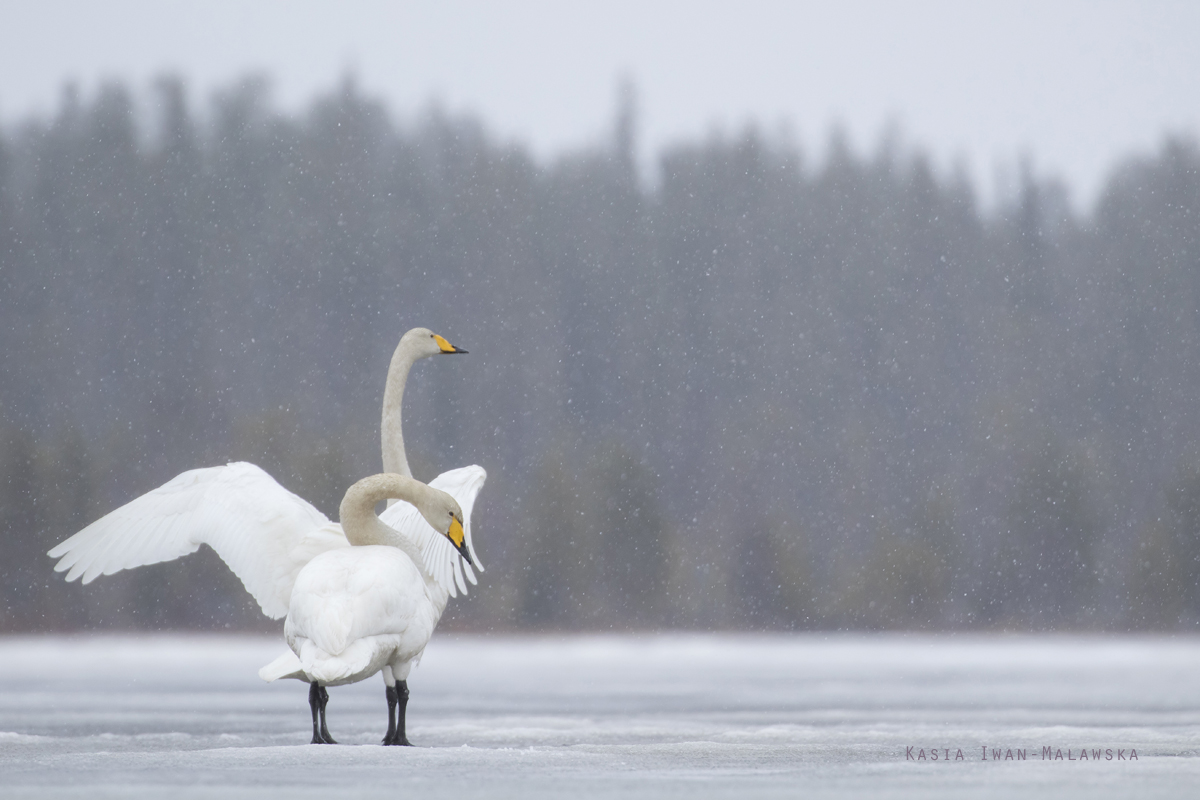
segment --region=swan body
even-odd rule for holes
[[[394,547],[374,545],[339,549],[323,553],[304,567],[295,588],[284,634],[299,667],[292,676],[329,687],[360,681],[389,666],[394,680],[407,678],[411,663],[421,655],[443,611],[426,590],[424,578],[411,559]]]
[[[50,550],[48,556],[59,559],[54,571],[66,571],[68,582],[80,578],[85,585],[99,576],[185,556],[207,543],[222,558],[271,619],[287,615],[291,593],[299,571],[318,554],[350,546],[340,525],[329,520],[313,506],[282,487],[269,474],[253,464],[242,462],[188,471],[106,515]],[[382,439],[385,468],[412,477],[405,456],[400,415],[403,391],[410,368],[416,361],[437,354],[466,353],[425,328],[413,328],[402,337],[390,362],[382,414]],[[430,549],[427,566],[440,588],[452,596],[478,582],[471,564],[463,564],[448,544],[439,544],[411,505],[397,502],[386,511],[387,522]],[[475,466],[445,472],[429,484],[449,492],[469,509],[487,473]],[[455,493],[473,492],[467,503]],[[474,566],[484,569],[472,549]]]
[[[427,550],[374,515],[375,503],[390,498],[406,499],[427,524],[426,529],[470,560],[467,542],[467,514],[450,494],[397,474],[379,474],[359,481],[348,490],[339,510],[347,539],[355,546],[330,550],[315,557],[299,571],[291,596],[284,634],[292,651],[264,668],[261,674],[269,680],[279,677],[300,679],[309,683],[314,726],[313,743],[334,743],[324,722],[327,687],[357,682],[383,670],[389,708],[389,728],[383,744],[409,744],[404,734],[404,708],[400,709],[398,730],[394,715],[401,690],[406,707],[408,692],[405,679],[424,650],[445,607],[447,596],[424,563]]]

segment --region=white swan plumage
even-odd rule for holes
[[[281,486],[261,468],[243,461],[226,465],[187,471],[103,517],[48,551],[50,557],[59,559],[54,571],[66,571],[68,582],[81,577],[84,584],[122,570],[167,561],[195,552],[203,544],[209,545],[233,571],[270,619],[285,617],[296,575],[312,558],[325,551],[349,546],[340,525],[331,521],[310,504]],[[413,328],[402,337],[391,359],[382,409],[381,440],[385,470],[411,477],[404,450],[401,419],[402,398],[409,370],[416,361],[431,355],[466,352],[425,328]],[[452,597],[478,581],[470,564],[463,564],[452,548],[437,543],[414,508],[402,502],[390,506],[384,514],[388,524],[405,531],[412,538],[428,537],[429,568],[440,586]],[[465,509],[474,504],[474,494],[466,503],[459,493],[480,490],[486,472],[474,465],[443,473],[429,483],[450,493]],[[475,567],[484,570],[471,545]]]
[[[85,585],[99,576],[134,567],[167,561],[195,552],[203,544],[209,545],[239,578],[267,616],[275,620],[286,616],[296,576],[309,561],[325,551],[350,547],[341,525],[332,521],[305,500],[284,488],[262,469],[245,461],[190,471],[115,510],[51,550],[49,556],[60,558],[55,570],[67,572],[67,581],[81,577]],[[472,565],[464,562],[444,538],[436,536],[412,505],[401,501],[384,510],[385,523],[403,532],[420,547],[433,578],[450,598],[466,590],[466,583],[478,583]],[[487,476],[482,467],[471,465],[441,474],[429,484],[452,495],[468,515]],[[476,569],[484,570],[468,535],[468,549]]]
[[[389,709],[389,726],[383,744],[409,744],[404,732],[408,674],[427,646],[449,597],[427,566],[429,557],[439,551],[429,545],[435,539],[469,559],[467,520],[470,512],[449,494],[405,476],[381,473],[361,480],[348,489],[339,511],[346,537],[353,546],[325,551],[302,568],[296,579],[285,624],[285,636],[291,651],[265,667],[260,673],[265,679],[293,678],[309,682],[314,729],[313,743],[334,743],[325,724],[326,687],[356,682],[383,670]],[[375,503],[397,497],[424,520],[406,530],[421,529],[424,536],[411,538],[374,515]],[[481,483],[483,475],[462,476]]]

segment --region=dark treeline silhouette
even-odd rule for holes
[[[1026,172],[1015,199],[985,214],[965,178],[939,175],[923,155],[889,143],[862,157],[836,136],[820,163],[754,130],[679,145],[662,152],[652,185],[639,181],[633,157],[636,124],[626,96],[608,141],[547,165],[491,137],[478,123],[433,112],[402,126],[349,82],[296,117],[272,110],[263,81],[246,81],[220,94],[203,117],[192,114],[180,82],[162,80],[144,125],[128,90],[115,84],[86,99],[68,91],[55,116],[10,127],[0,139],[0,581],[0,631],[100,628],[274,628],[211,551],[79,585],[53,574],[45,550],[87,523],[186,469],[251,459],[332,517],[346,485],[379,469],[379,409],[389,355],[406,328],[424,324],[472,351],[469,357],[421,362],[408,386],[406,434],[417,478],[476,462],[491,474],[475,513],[476,542],[487,570],[469,597],[452,601],[445,626],[476,629],[743,628],[800,629],[1178,629],[1200,624],[1200,149],[1182,138],[1117,169],[1089,216],[1073,214],[1056,186]]]

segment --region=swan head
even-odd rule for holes
[[[449,494],[429,487],[427,495],[417,506],[421,514],[432,527],[448,539],[466,562],[474,566],[465,537],[463,512],[457,501]]]
[[[455,346],[441,336],[426,328],[414,328],[405,333],[400,342],[400,346],[411,350],[418,359],[443,354],[465,354],[469,352]]]

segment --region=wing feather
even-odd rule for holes
[[[437,584],[452,597],[456,597],[458,592],[467,593],[464,571],[472,584],[478,584],[474,574],[448,540],[432,528],[412,505],[403,501],[396,501],[381,514],[382,521],[409,538],[420,549],[426,568]],[[471,517],[475,501],[486,480],[486,471],[477,464],[444,472],[429,482],[429,486],[446,492],[456,499],[463,511],[465,542],[473,560],[482,573],[483,568],[474,547],[471,532]]]
[[[296,574],[316,554],[332,548],[349,546],[340,528],[309,503],[283,488],[270,475],[251,463],[236,462],[229,465],[188,471],[103,517],[49,551],[50,557],[59,559],[55,571],[66,571],[68,582],[82,576],[83,583],[129,568],[172,560],[196,551],[203,544],[209,545],[232,570],[270,618],[285,617]]]

